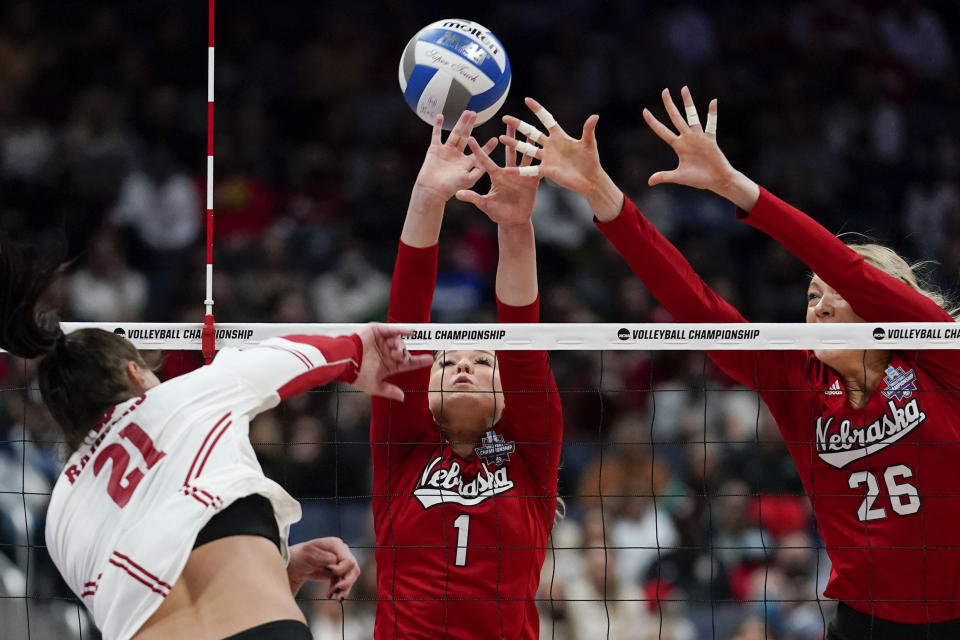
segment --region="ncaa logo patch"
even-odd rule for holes
[[[884,371],[887,375],[883,380],[886,385],[886,389],[882,390],[882,394],[889,399],[895,399],[899,401],[912,396],[913,392],[917,390],[916,381],[917,377],[915,371],[912,369],[906,371],[901,367],[896,367],[890,366]]]
[[[506,442],[503,436],[495,433],[494,431],[488,431],[481,441],[481,446],[474,449],[477,456],[483,459],[489,464],[500,465],[510,460],[510,455],[516,451],[515,442]]]

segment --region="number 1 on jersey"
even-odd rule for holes
[[[457,542],[457,550],[455,560],[455,566],[466,566],[467,547],[469,532],[469,527],[470,515],[465,513],[458,516],[454,521],[453,526],[458,531]]]

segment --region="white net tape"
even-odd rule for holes
[[[657,350],[661,351],[704,350],[745,350],[856,349],[960,349],[960,323],[762,323],[740,324],[703,323],[586,324],[550,323],[528,324],[431,324],[401,324],[416,332],[407,342],[412,349],[462,348],[475,345],[504,350]],[[99,328],[123,335],[138,348],[187,350],[200,349],[202,323],[62,323],[67,333],[82,328]],[[295,334],[339,335],[353,333],[363,326],[359,324],[257,324],[221,323],[217,325],[216,349],[252,346],[272,337]]]

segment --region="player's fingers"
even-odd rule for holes
[[[442,129],[443,117],[442,113],[439,113],[434,120],[431,139],[431,144],[441,144],[441,135]]]
[[[342,580],[333,585],[333,595],[336,599],[341,600],[349,596],[350,591],[352,587],[352,583],[346,580]]]
[[[525,155],[521,155],[521,158],[519,166],[522,167],[527,167],[531,165],[533,160],[532,156]]]
[[[554,133],[554,126],[559,130],[559,125],[550,112],[546,109],[538,102],[532,98],[528,97],[525,100],[525,104],[533,111],[534,115],[538,118],[545,128],[550,134]]]
[[[715,137],[717,128],[718,110],[718,100],[715,98],[710,101],[708,108],[708,114],[705,128],[704,130],[707,134]]]
[[[649,109],[643,109],[643,118],[656,135],[672,146],[679,136],[673,132],[656,118]]]
[[[494,172],[499,169],[495,162],[491,159],[487,153],[482,149],[474,138],[471,135],[468,139],[468,143],[472,152],[476,157],[476,161],[479,165],[479,166],[488,172]]]
[[[505,166],[508,167],[516,166],[517,162],[515,149],[506,148],[505,151]],[[516,127],[509,124],[507,124],[505,136],[512,138],[515,138],[516,134]]]
[[[514,137],[510,137],[505,135],[499,135],[499,142],[504,145],[514,150],[516,146],[520,141]]]
[[[666,110],[671,121],[678,132],[682,134],[689,130],[689,126],[680,113],[673,100],[669,90],[665,88],[662,93],[662,99]]]
[[[593,114],[585,121],[582,132],[582,140],[591,145],[595,144],[596,140],[595,135],[595,130],[599,119],[599,115]]]
[[[403,372],[415,370],[430,366],[433,364],[433,358],[431,354],[424,354],[414,355],[407,352],[404,360],[397,368],[397,372]]]
[[[521,166],[516,169],[518,175],[524,177],[540,177],[540,165],[532,165],[530,166]]]
[[[518,121],[515,128],[530,141],[536,143],[540,143],[541,138],[545,137],[541,131],[534,126],[522,121]]]
[[[374,390],[374,394],[392,401],[403,402],[404,398],[403,391],[395,385],[382,381],[381,381]]]
[[[496,147],[498,143],[498,139],[496,137],[492,137],[484,144],[482,148],[488,156]]]
[[[519,153],[535,158],[539,157],[541,148],[531,143],[523,142],[517,142],[514,149]]]
[[[466,176],[467,180],[467,185],[471,186],[476,183],[485,172],[482,168],[475,166],[467,172]]]
[[[654,173],[648,180],[648,185],[653,186],[658,184],[676,182],[676,178],[678,174],[678,170],[673,170],[671,171],[662,171]]]
[[[456,192],[455,196],[458,200],[472,204],[479,208],[483,198],[479,193],[471,190],[460,190]]]
[[[446,144],[456,148],[459,152],[463,152],[468,140],[477,116],[476,112],[470,111],[464,111],[451,131]]]
[[[698,132],[702,131],[701,123],[699,117],[696,107],[693,101],[692,95],[688,87],[684,86],[681,90],[681,95],[685,111],[687,124],[695,131]]]
[[[413,331],[408,328],[392,324],[380,323],[371,323],[374,335],[379,339],[386,339],[395,337],[402,338],[413,336]]]

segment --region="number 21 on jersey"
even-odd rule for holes
[[[110,476],[107,487],[107,493],[120,508],[126,506],[144,475],[144,471],[137,466],[127,473],[131,460],[129,451],[121,443],[111,443],[99,452],[93,463],[93,473],[98,476],[107,462],[111,462]],[[130,423],[117,434],[123,440],[129,441],[142,454],[147,471],[153,468],[166,454],[156,449],[152,440],[136,423]]]

